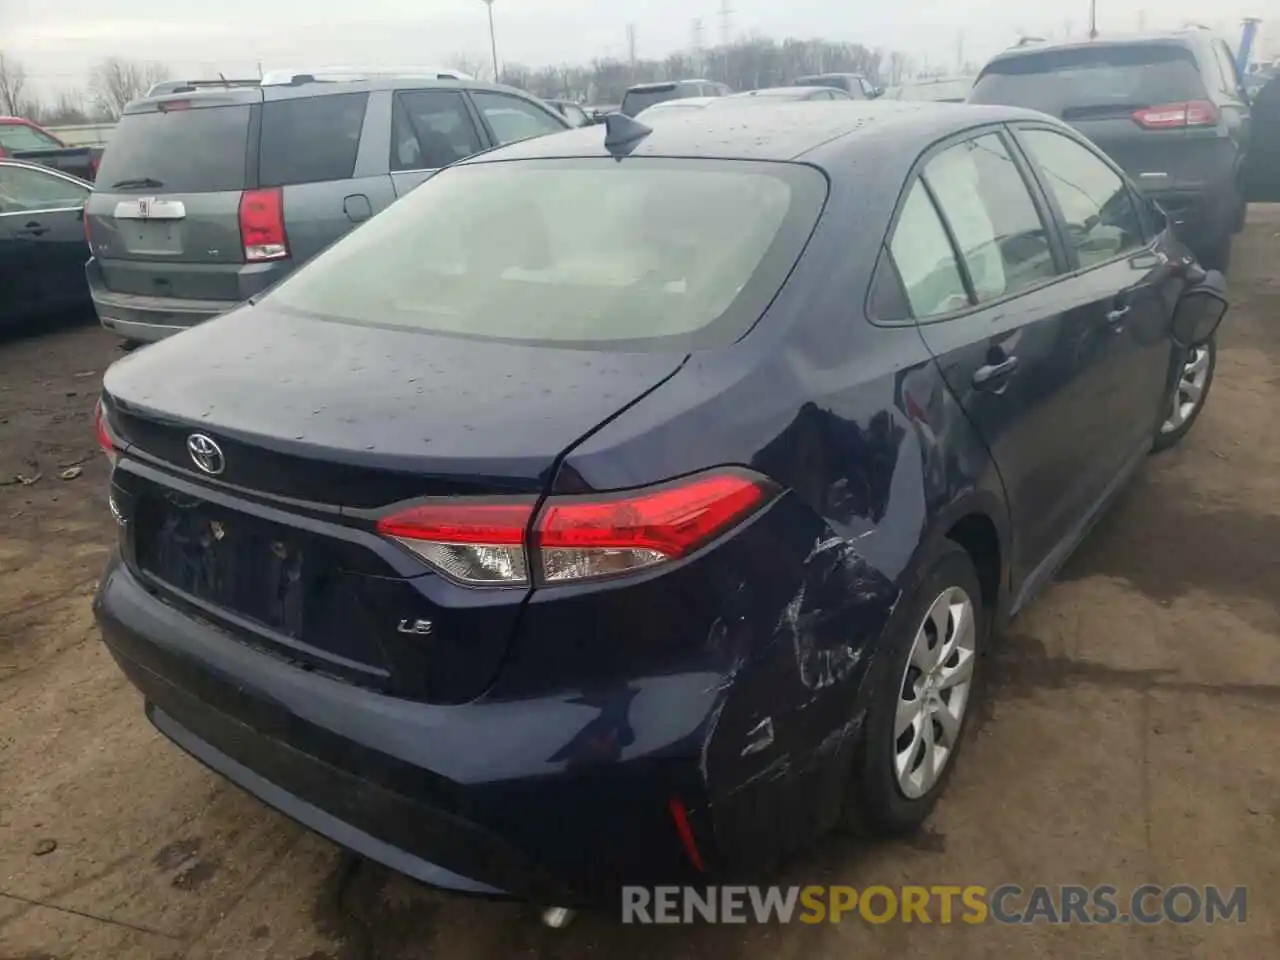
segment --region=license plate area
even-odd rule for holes
[[[172,220],[149,221],[125,219],[117,221],[117,232],[128,253],[139,255],[176,255],[183,253],[181,222]]]
[[[359,576],[344,572],[338,552],[325,538],[171,491],[138,498],[134,528],[136,562],[141,570],[160,583],[212,609],[230,614],[238,621],[263,628],[253,639],[286,641],[290,651],[311,649],[325,658],[385,671],[386,662],[376,638],[376,629],[351,579]]]

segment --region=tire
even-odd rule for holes
[[[1164,419],[1157,426],[1153,444],[1153,452],[1168,450],[1177,444],[1187,435],[1205,407],[1212,386],[1216,363],[1216,335],[1188,356],[1186,351],[1176,351],[1175,362],[1183,369],[1178,378],[1176,392],[1168,398]],[[1198,386],[1198,394],[1191,403],[1191,385]]]
[[[978,576],[969,554],[955,542],[945,540],[910,600],[907,616],[886,649],[887,664],[873,693],[845,801],[844,819],[846,826],[862,836],[902,835],[916,830],[930,814],[950,779],[981,688],[982,664],[989,625],[989,611],[984,608]],[[968,641],[967,660],[971,665],[968,685],[963,690],[964,700],[945,760],[932,782],[923,782],[919,748],[905,768],[917,775],[899,777],[898,755],[912,757],[906,747],[917,742],[915,729],[926,730],[918,718],[897,737],[899,703],[908,703],[905,690],[919,688],[918,667],[911,662],[919,633],[926,631],[929,612],[947,598],[972,614],[970,634],[961,633],[961,650]],[[943,709],[954,702],[958,685],[939,692]],[[950,633],[955,621],[948,616],[946,630]],[[929,720],[936,732],[941,726],[938,720]]]

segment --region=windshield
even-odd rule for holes
[[[247,149],[250,108],[247,104],[227,106],[127,113],[118,121],[102,157],[96,179],[100,189],[145,189],[187,193],[237,191],[246,187]]]
[[[655,104],[678,98],[682,94],[677,84],[672,84],[660,87],[628,91],[625,95],[620,109],[622,113],[634,117],[641,111]]]
[[[826,178],[812,167],[788,164],[636,158],[619,163],[613,159],[532,160],[462,165],[443,171],[283,281],[266,300],[272,306],[336,321],[492,339],[602,349],[676,349],[733,342],[754,324],[790,272],[815,223],[826,193]]]
[[[1133,109],[1204,98],[1206,89],[1189,50],[1169,43],[1126,46],[1114,45],[1045,51],[998,60],[988,66],[968,97],[968,102],[1010,105],[1035,109],[1067,119],[1093,109]]]
[[[50,136],[35,128],[25,124],[11,123],[0,124],[0,146],[9,151],[60,149],[63,145]]]

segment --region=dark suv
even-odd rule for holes
[[[446,165],[495,145],[567,129],[568,122],[536,98],[509,87],[453,79],[387,78],[328,83],[307,77],[288,84],[187,88],[137,100],[126,108],[102,160],[95,190],[85,209],[91,256],[86,272],[97,313],[103,325],[132,341],[154,341],[229,310],[267,287]]]
[[[1250,105],[1226,42],[1205,29],[1191,29],[1175,33],[1066,43],[1024,45],[996,56],[982,71],[967,99],[971,103],[1015,105],[1032,108],[1065,120],[1107,152],[1171,216],[1182,237],[1207,267],[1226,269],[1232,235],[1243,228],[1246,199],[1241,188],[1243,163],[1250,139]]]

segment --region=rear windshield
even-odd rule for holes
[[[1167,43],[1125,46],[1116,45],[1044,51],[996,61],[987,67],[967,99],[971,102],[1027,107],[1068,119],[1075,115],[1085,115],[1092,110],[1131,109],[1203,98],[1206,90],[1190,50]]]
[[[52,137],[37,129],[23,124],[0,124],[0,146],[9,151],[58,149],[63,146]]]
[[[464,164],[444,170],[283,281],[267,298],[272,306],[325,319],[494,340],[600,349],[680,349],[731,343],[752,327],[788,275],[814,226],[826,194],[826,178],[812,167],[790,164],[633,158],[620,163],[611,159],[535,160]]]
[[[237,191],[246,187],[247,143],[251,110],[248,104],[124,114],[118,123],[102,156],[96,179],[99,188],[160,190],[183,193]]]
[[[802,77],[795,80],[792,85],[797,86],[819,86],[842,90],[856,98],[862,98],[861,84],[854,82],[850,83],[849,78],[838,75],[820,75],[808,77]]]
[[[672,84],[663,87],[629,91],[625,94],[621,108],[622,113],[633,116],[652,105],[681,97],[682,93],[678,85]]]

